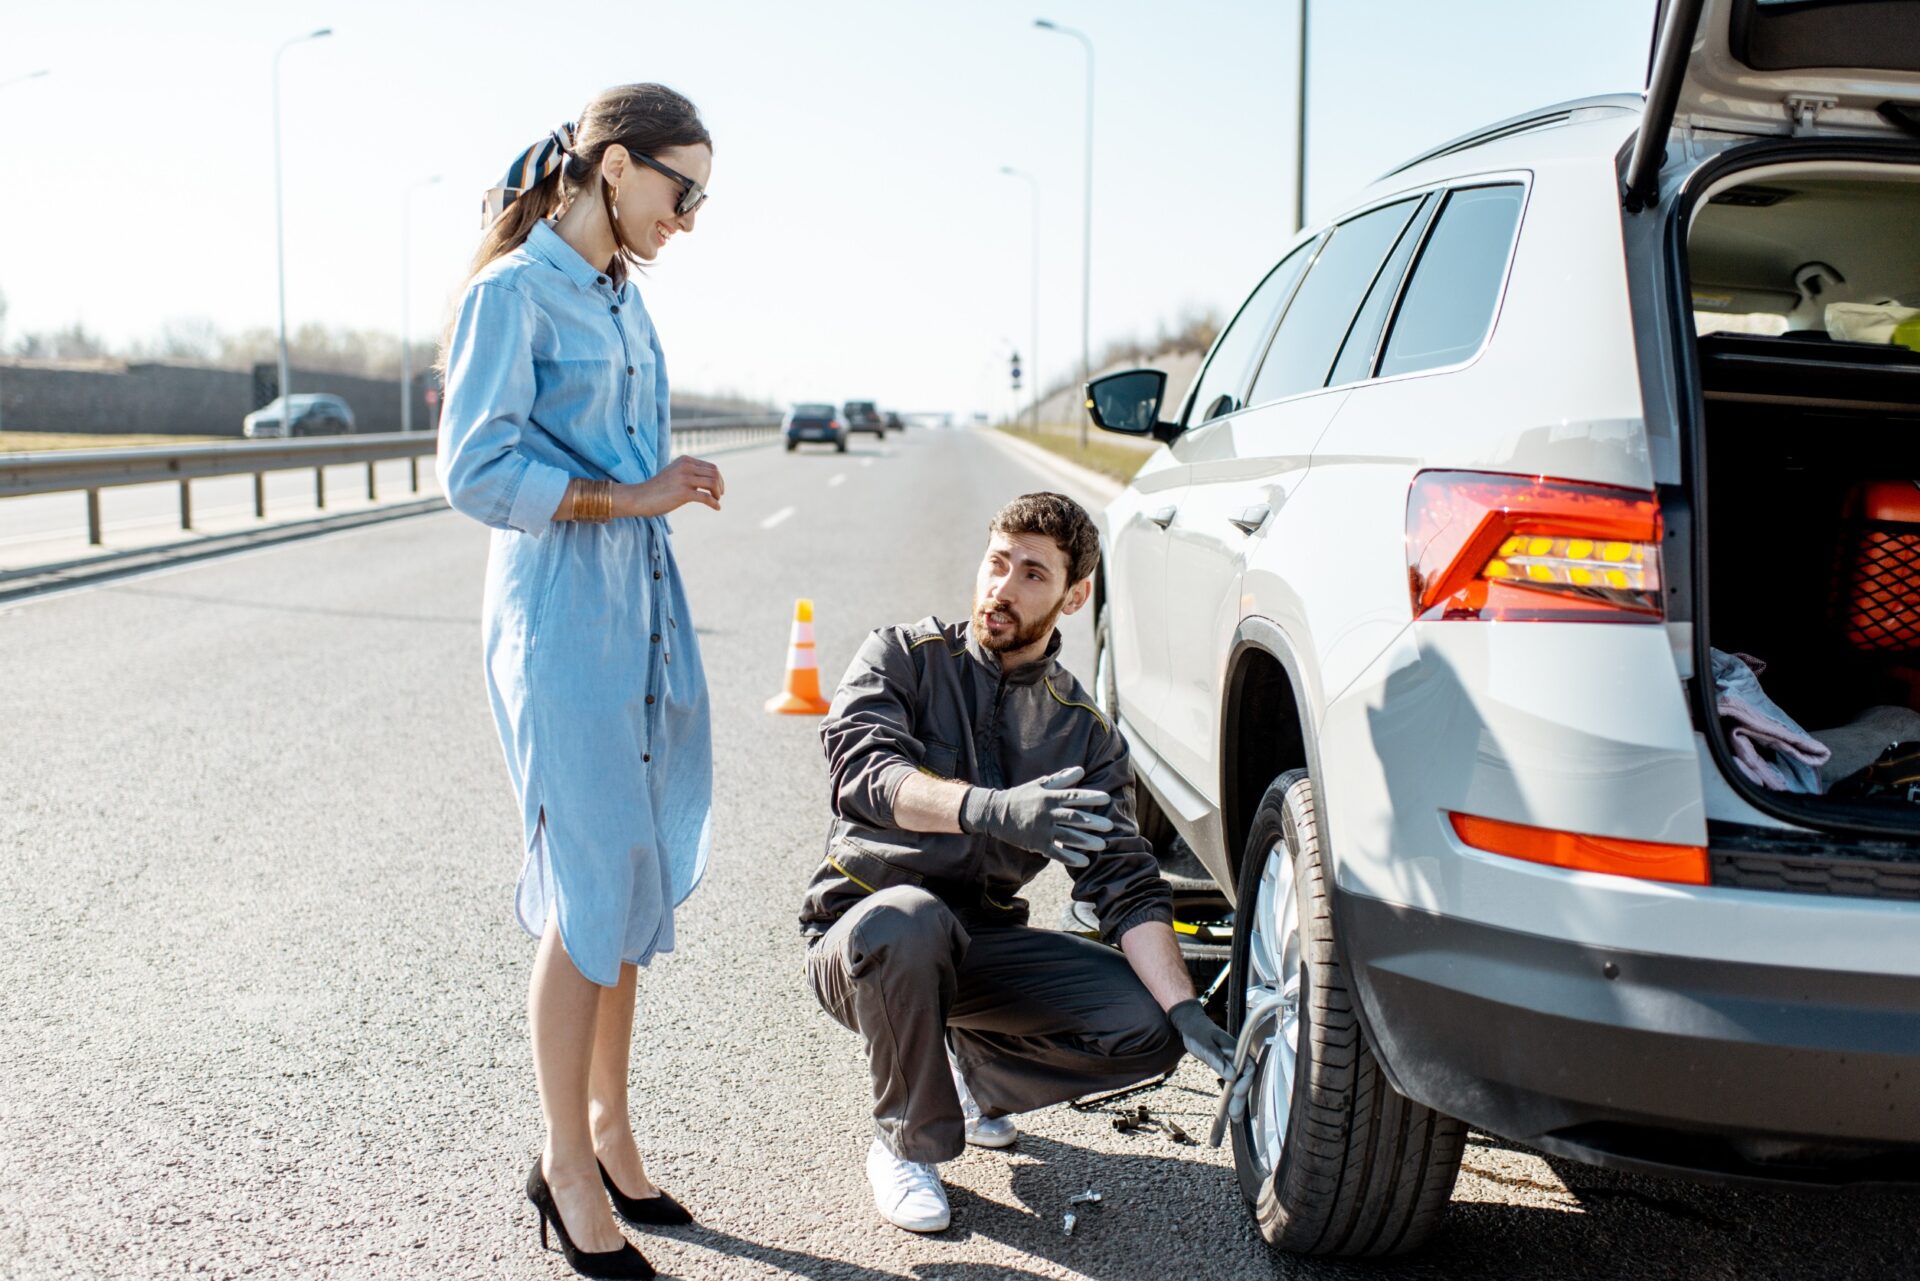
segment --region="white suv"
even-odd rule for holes
[[[1250,1116],[1231,1136],[1245,1198],[1267,1241],[1290,1252],[1377,1255],[1416,1247],[1444,1213],[1469,1125],[1552,1153],[1623,1168],[1812,1183],[1920,1178],[1920,807],[1905,795],[1767,791],[1733,763],[1741,745],[1719,716],[1711,654],[1739,650],[1768,658],[1767,691],[1806,726],[1843,726],[1868,708],[1920,703],[1920,357],[1910,343],[1920,279],[1920,0],[1673,0],[1661,6],[1647,93],[1564,104],[1498,124],[1407,162],[1293,245],[1228,325],[1168,422],[1160,373],[1130,370],[1088,386],[1097,425],[1166,442],[1104,514],[1096,689],[1132,743],[1145,823],[1187,843],[1236,908],[1228,1019],[1262,1067]]]

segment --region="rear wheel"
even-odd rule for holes
[[[787,452],[794,452],[797,448],[797,441],[789,439],[785,444],[785,448]]]
[[[1285,772],[1268,787],[1255,814],[1242,862],[1240,904],[1234,934],[1228,1027],[1237,1034],[1251,1018],[1267,1025],[1253,1051],[1258,1068],[1246,1119],[1232,1127],[1234,1156],[1243,1194],[1263,1238],[1277,1250],[1309,1255],[1376,1256],[1409,1252],[1425,1242],[1442,1220],[1460,1166],[1465,1125],[1408,1099],[1391,1088],[1365,1041],[1334,942],[1329,869],[1319,843],[1313,783],[1304,770]]]

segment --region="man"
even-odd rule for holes
[[[866,1163],[880,1213],[899,1227],[929,1233],[947,1228],[951,1214],[936,1164],[959,1155],[965,1143],[1004,1148],[1017,1136],[1010,1115],[1147,1079],[1171,1069],[1185,1048],[1226,1076],[1233,1043],[1198,1004],[1173,933],[1169,889],[1133,818],[1127,745],[1058,660],[1057,620],[1086,606],[1098,557],[1098,535],[1085,510],[1061,494],[1037,493],[1016,498],[993,518],[967,624],[933,620],[875,631],[854,658],[821,727],[836,817],[801,913],[810,983],[823,1008],[867,1041],[877,1132]],[[1070,869],[1074,898],[1095,908],[1107,947],[1064,932],[1029,928],[1021,891],[1052,859]]]

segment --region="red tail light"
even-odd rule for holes
[[[1660,551],[1662,529],[1657,500],[1651,492],[1559,480],[1484,473],[1430,471],[1417,475],[1412,485],[1407,512],[1407,556],[1414,618],[1428,620],[1647,622],[1663,617]]]

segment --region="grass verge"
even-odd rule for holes
[[[1075,425],[1042,423],[1037,432],[1023,426],[1001,426],[999,430],[1123,483],[1129,482],[1153,451],[1152,447],[1143,448],[1118,437],[1100,438],[1109,435],[1089,427],[1086,447],[1079,444],[1079,428]]]
[[[0,431],[0,453],[54,451],[61,450],[118,448],[153,445],[211,443],[234,439],[230,437],[196,436],[161,434],[113,434]]]

